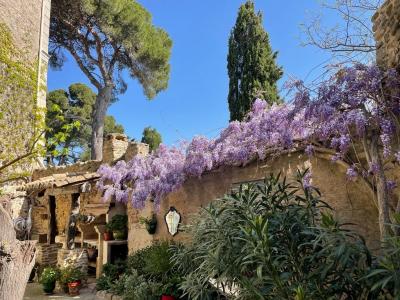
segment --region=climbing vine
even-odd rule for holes
[[[50,123],[45,123],[46,105],[39,105],[38,95],[45,93],[46,87],[39,78],[44,78],[47,68],[41,68],[41,75],[38,74],[39,66],[37,60],[32,60],[25,49],[21,49],[16,46],[6,25],[0,23],[0,184],[7,182],[28,178],[33,168],[38,166],[39,158],[44,157],[46,150],[59,151],[59,146],[71,133],[74,129],[79,128],[79,122],[64,125],[55,132]],[[63,113],[55,107],[51,110],[54,123],[63,119]],[[45,132],[52,132],[53,138],[45,140]]]
[[[42,138],[44,130],[44,110],[37,105],[38,95],[39,89],[45,88],[38,85],[38,62],[29,58],[26,50],[18,48],[13,41],[10,31],[6,25],[0,23],[0,182],[3,182],[23,178],[27,176],[34,160],[43,153],[43,142]]]

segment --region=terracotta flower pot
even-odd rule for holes
[[[79,295],[79,288],[81,284],[81,282],[79,281],[76,281],[68,283],[69,295],[71,296],[75,296]]]
[[[173,296],[167,295],[162,295],[161,298],[161,300],[175,300],[177,299]]]
[[[105,241],[109,241],[113,239],[112,232],[104,232],[103,235],[103,237]]]

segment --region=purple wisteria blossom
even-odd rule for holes
[[[352,166],[348,168],[346,174],[348,180],[353,181],[357,178],[358,174],[355,167],[353,166]]]
[[[398,75],[393,70],[384,75],[376,66],[367,66],[358,64],[352,67],[346,67],[339,70],[328,80],[320,84],[317,89],[307,89],[300,80],[289,85],[296,91],[291,103],[270,106],[264,101],[257,99],[244,122],[233,121],[214,140],[201,136],[196,137],[184,147],[176,147],[168,148],[163,145],[155,152],[145,157],[136,157],[128,163],[119,162],[114,166],[102,166],[99,170],[101,177],[98,186],[104,193],[104,198],[115,197],[117,201],[126,202],[130,201],[134,207],[141,208],[149,198],[154,199],[156,206],[169,193],[179,188],[188,177],[200,177],[206,172],[224,166],[243,166],[254,160],[264,160],[270,151],[278,152],[293,149],[298,141],[308,145],[305,150],[308,155],[314,154],[314,141],[336,151],[335,159],[346,159],[356,142],[374,132],[378,132],[385,157],[393,155],[392,140],[395,125],[391,116],[399,116],[399,102],[387,101],[383,98],[381,85],[384,78],[391,86],[398,86]],[[357,173],[353,167],[346,172],[349,179],[354,179]],[[400,158],[398,151],[395,157]]]

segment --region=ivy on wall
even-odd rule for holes
[[[43,133],[45,128],[44,119],[44,109],[37,107],[37,100],[39,89],[43,89],[46,87],[38,85],[38,62],[29,60],[26,50],[18,48],[15,44],[10,31],[5,24],[0,23],[0,183],[11,181],[17,179],[24,178],[29,175],[34,160],[44,153]]]

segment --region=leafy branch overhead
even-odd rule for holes
[[[167,33],[152,24],[151,15],[139,4],[133,0],[96,1],[92,0],[54,0],[52,4],[52,14],[50,28],[50,42],[51,66],[60,68],[65,60],[64,50],[68,51],[76,61],[80,68],[90,81],[93,86],[97,87],[98,93],[93,108],[93,119],[91,143],[92,149],[92,159],[101,159],[102,153],[102,143],[104,128],[104,120],[108,106],[118,93],[124,93],[127,87],[123,77],[123,71],[127,70],[132,78],[138,79],[146,96],[150,99],[154,98],[159,92],[167,88],[170,70],[169,61],[172,43]]]

